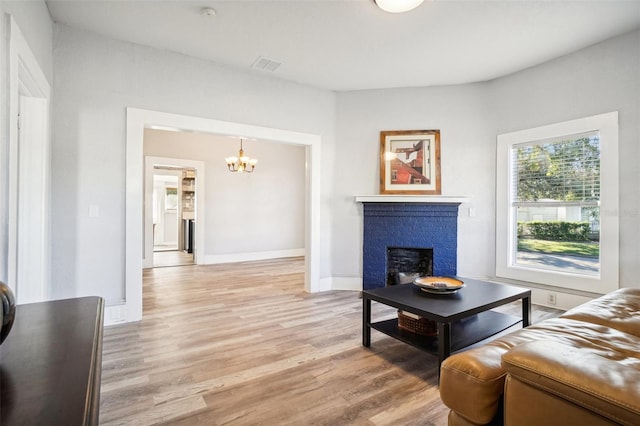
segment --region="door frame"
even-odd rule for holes
[[[153,268],[153,215],[151,209],[145,209],[144,206],[151,206],[152,201],[154,165],[164,165],[175,166],[196,170],[196,208],[195,215],[196,219],[195,246],[194,264],[204,264],[204,246],[205,226],[204,220],[205,204],[205,163],[201,161],[165,157],[145,156],[145,189],[144,193],[145,201],[143,208],[144,212],[144,248],[143,269]]]
[[[47,300],[50,296],[50,258],[51,254],[50,217],[51,176],[50,171],[50,107],[51,89],[48,81],[17,24],[10,14],[5,15],[9,38],[9,130],[8,220],[7,283],[16,291],[18,304]],[[44,127],[40,133],[41,137],[36,142],[44,157],[45,170],[19,170],[27,163],[20,161],[19,115],[20,107],[20,96],[43,99],[44,103],[42,110]],[[44,180],[43,184],[44,190],[38,203],[44,214],[44,222],[38,225],[42,231],[42,235],[37,232],[31,232],[26,236],[19,236],[19,220],[25,220],[25,216],[19,212],[19,175],[41,175]],[[42,249],[41,264],[34,266],[42,270],[42,279],[37,286],[31,285],[27,292],[29,296],[26,300],[21,296],[20,283],[16,281],[21,274],[19,270],[19,256],[25,256],[24,250],[21,255],[19,239],[28,238],[32,239],[25,246],[36,246]],[[24,158],[30,155],[28,151],[22,153]],[[31,197],[31,202],[36,198]]]
[[[320,219],[321,135],[312,134],[239,123],[132,108],[126,108],[126,185],[125,242],[124,260],[125,264],[125,300],[123,309],[117,307],[123,321],[138,321],[142,319],[142,271],[144,251],[143,231],[144,227],[143,200],[144,188],[144,167],[143,144],[145,127],[167,128],[179,131],[194,131],[224,135],[241,135],[245,137],[305,146],[306,150],[305,233],[305,292],[320,292]]]

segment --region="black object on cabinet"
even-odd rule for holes
[[[184,239],[184,250],[188,253],[193,253],[194,245],[194,241],[195,223],[193,219],[187,219],[183,221],[184,225],[184,233],[183,231]]]

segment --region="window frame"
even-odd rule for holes
[[[618,111],[607,113],[504,134],[497,135],[496,214],[496,277],[600,294],[604,294],[619,288],[619,245],[618,188],[619,184],[618,165]],[[567,272],[539,269],[517,264],[515,260],[517,248],[517,223],[516,210],[513,206],[512,158],[511,149],[515,145],[558,138],[598,130],[600,140],[600,276],[592,276]]]

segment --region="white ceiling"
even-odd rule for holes
[[[489,80],[524,69],[640,27],[640,0],[529,1],[525,0],[493,1],[427,0],[415,10],[404,14],[391,14],[379,10],[372,0],[295,0],[157,1],[47,0],[52,20],[113,38],[182,53],[238,69],[337,91],[456,84]],[[274,72],[252,70],[251,66],[260,55],[282,63]],[[200,11],[204,7],[213,7],[217,13],[215,17],[204,16]]]

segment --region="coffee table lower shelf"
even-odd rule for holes
[[[497,334],[521,322],[522,318],[492,311],[487,311],[465,319],[452,323],[451,330],[451,353],[458,351]],[[425,336],[410,332],[399,328],[397,318],[389,320],[371,323],[370,327],[394,338],[420,349],[438,356],[438,336]]]

